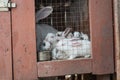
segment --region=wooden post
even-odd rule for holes
[[[12,38],[13,42],[12,40],[13,46],[13,62],[14,64],[13,63],[14,69],[14,80],[36,80],[37,78],[37,67],[36,63],[37,65],[36,52],[36,45],[35,28],[35,17],[34,0],[13,0],[11,1],[17,3],[17,8],[13,9],[12,10]]]
[[[0,12],[0,80],[12,80],[12,57],[11,42],[11,29],[10,16],[10,12]]]
[[[90,24],[91,37],[92,45],[92,49],[93,61],[92,59],[93,63],[93,74],[107,74],[114,73],[114,58],[113,53],[114,55],[113,34],[113,24],[112,7],[112,0],[89,0],[89,8]]]
[[[115,39],[115,68],[117,76],[117,80],[120,80],[120,0],[113,0],[114,2],[113,1],[114,5],[113,3],[114,7],[114,29],[115,35],[114,33]]]

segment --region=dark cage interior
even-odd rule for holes
[[[66,27],[70,27],[74,30],[77,31],[81,31],[88,34],[90,33],[89,28],[89,17],[88,4],[88,0],[36,0],[36,11],[37,11],[43,7],[48,6],[52,6],[53,8],[53,13],[49,16],[46,18],[42,20],[40,20],[40,23],[43,23],[51,25],[55,28],[59,30],[60,31],[66,30],[65,29]]]
[[[51,11],[50,15],[47,15],[47,17],[43,19],[38,20],[36,23],[37,24],[42,24],[42,25],[46,24],[55,29],[59,31],[64,31],[68,28],[70,29],[71,33],[74,33],[74,31],[79,32],[81,32],[85,34],[89,37],[89,42],[90,40],[90,36],[89,21],[89,13],[88,0],[35,0],[35,6],[36,16],[38,11],[39,13],[39,9],[40,10],[48,6],[51,7],[52,7],[53,10]],[[40,41],[40,45],[38,42],[37,44],[37,48],[38,48],[39,45],[39,48],[41,43],[42,45],[42,43],[44,39],[41,38],[42,41]],[[37,35],[39,35],[38,32],[40,33],[40,30],[39,32],[38,28],[36,28],[37,30],[36,31]],[[38,52],[41,50],[37,49],[37,51]],[[46,13],[43,13],[43,17],[45,14]],[[42,34],[42,30],[41,29],[41,34]],[[43,32],[47,32],[47,28],[46,31]],[[39,17],[38,15],[37,18]],[[40,35],[42,36],[44,35]],[[38,39],[38,36],[37,37]]]

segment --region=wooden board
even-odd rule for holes
[[[11,43],[11,29],[10,16],[10,12],[0,12],[0,80],[12,80],[12,58]]]
[[[115,80],[120,80],[120,24],[119,26],[120,22],[120,0],[113,0],[114,6],[114,28],[115,36],[114,34],[115,38],[115,53],[116,51],[115,56],[115,69],[117,77],[117,79]]]
[[[36,56],[36,46],[35,29],[35,14],[34,9],[35,11],[34,6],[34,0],[13,0],[11,1],[17,3],[17,8],[13,9],[12,10],[12,30],[13,50],[13,54],[14,76],[14,80],[36,80],[37,78],[37,68],[36,61],[37,63]]]
[[[67,60],[63,61],[65,60],[59,61],[52,61],[42,62],[38,62],[38,76],[41,77],[56,76],[60,76],[68,74],[78,74],[87,73],[91,73],[92,72],[92,68],[91,59],[77,59],[75,60]]]
[[[113,56],[114,58],[113,53],[114,55],[113,48],[114,48],[113,41],[113,26],[112,5],[112,0],[89,0],[89,8],[90,14],[89,12],[90,18],[90,22],[91,34],[92,44],[93,60],[93,74],[106,74],[113,73],[114,71],[114,61]]]

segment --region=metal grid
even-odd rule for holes
[[[41,7],[46,6],[52,6],[54,10],[52,14],[45,19],[40,21],[42,23],[48,24],[53,26],[55,28],[62,31],[65,30],[66,27],[70,27],[74,30],[81,31],[88,34],[90,33],[89,28],[89,18],[88,13],[89,15],[88,10],[88,0],[36,0],[36,10],[39,10]]]
[[[36,0],[36,9],[35,7],[36,11],[36,12],[43,7],[47,6],[51,6],[53,7],[53,11],[52,14],[48,16],[48,17],[44,19],[39,21],[40,25],[42,22],[42,24],[46,24],[50,25],[59,31],[63,31],[67,28],[72,28],[72,32],[76,31],[85,33],[86,34],[89,36],[89,40],[90,39],[90,35],[89,20],[89,15],[88,0]],[[73,51],[72,48],[71,51]]]

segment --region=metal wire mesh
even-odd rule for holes
[[[51,25],[55,28],[62,31],[65,30],[66,27],[70,27],[74,30],[81,31],[88,34],[90,33],[89,30],[89,17],[88,13],[89,15],[88,10],[88,0],[36,0],[36,10],[39,10],[41,7],[46,6],[52,6],[54,10],[52,14],[48,17],[40,21],[40,23],[43,23]]]
[[[39,21],[40,24],[46,24],[50,25],[59,31],[63,31],[67,28],[70,27],[68,28],[72,28],[72,32],[76,31],[80,32],[84,32],[83,33],[88,35],[90,39],[90,35],[89,20],[89,13],[88,0],[35,0],[36,6],[36,12],[43,7],[48,6],[52,6],[53,10],[52,14],[48,16],[48,17],[44,19]],[[74,49],[72,49],[70,50],[74,52]],[[87,46],[87,43],[86,44]]]

